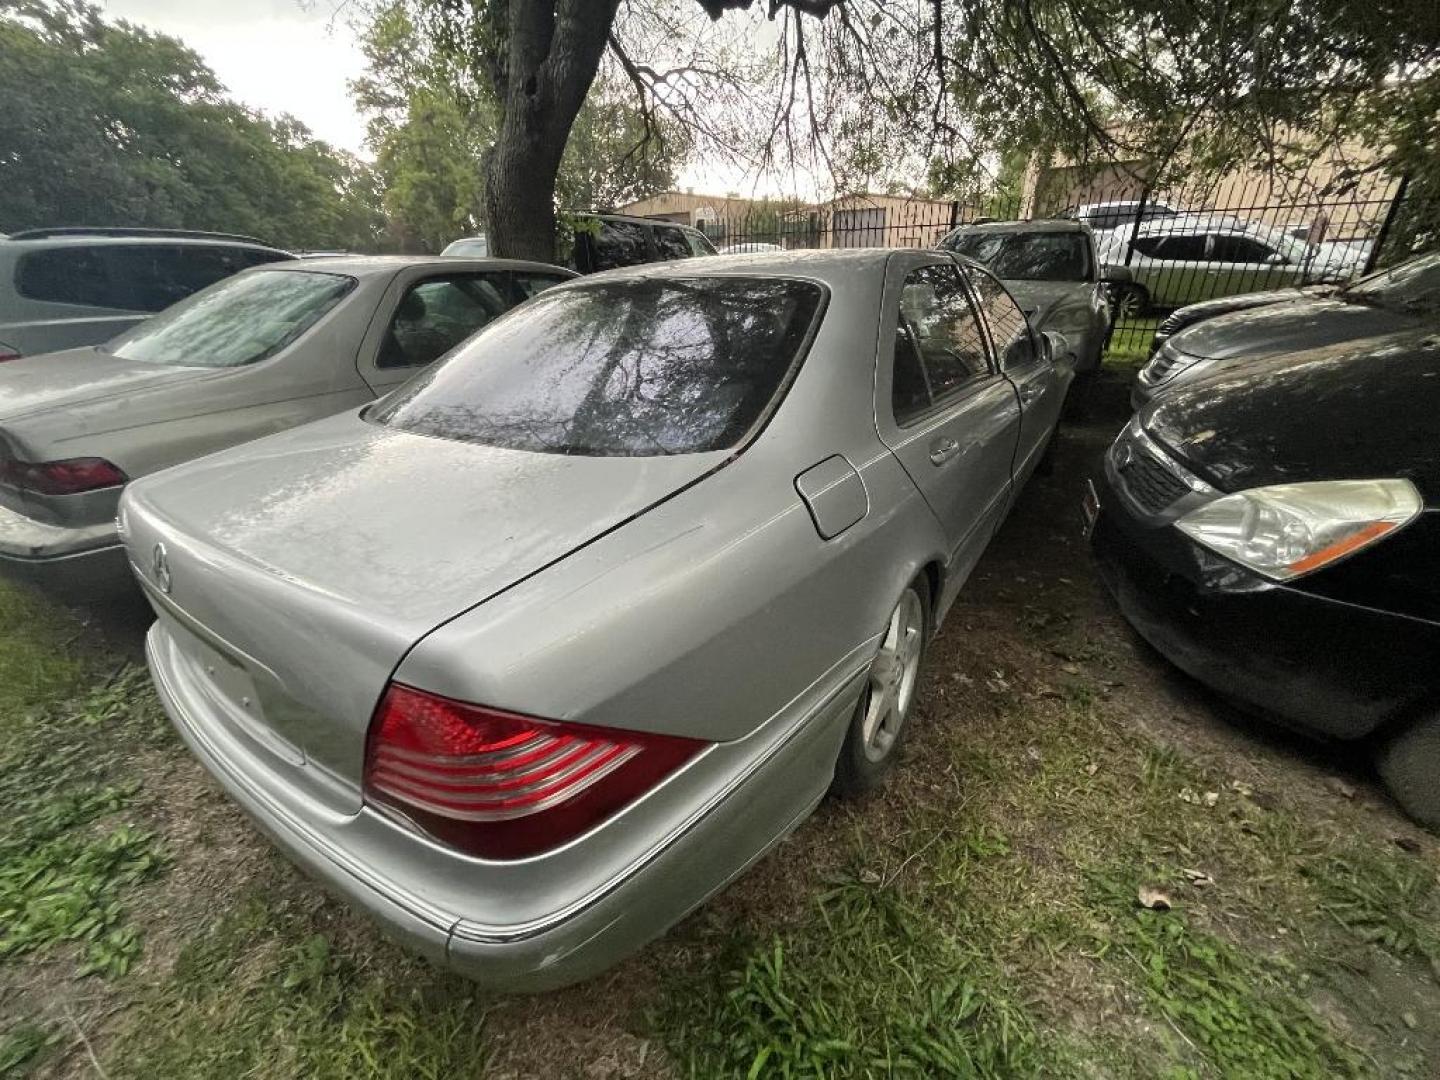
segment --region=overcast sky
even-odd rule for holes
[[[318,0],[303,4],[298,0],[97,0],[110,18],[123,18],[179,38],[201,55],[237,100],[271,114],[288,113],[305,123],[317,137],[354,152],[363,153],[364,123],[351,104],[346,82],[363,74],[364,62],[354,36],[343,15],[336,18],[337,0]]]
[[[364,144],[364,122],[349,100],[348,81],[364,74],[364,60],[346,14],[346,0],[96,0],[111,19],[124,19],[176,37],[198,52],[236,100],[272,115],[288,113],[301,121],[319,138],[370,159]],[[744,169],[726,161],[692,162],[680,172],[677,185],[712,195],[733,191],[749,195],[794,192],[795,178],[782,185],[775,177],[747,178]],[[808,193],[814,181],[804,180],[798,185]]]

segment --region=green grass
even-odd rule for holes
[[[74,647],[83,633],[83,627],[72,617],[30,589],[0,579],[0,734],[11,730],[28,709],[66,697],[82,685],[91,668],[90,657]]]
[[[0,962],[67,942],[79,943],[80,974],[123,975],[141,949],[141,932],[127,922],[124,896],[136,883],[154,874],[164,862],[153,834],[122,819],[140,788],[139,781],[124,774],[123,753],[159,734],[159,728],[143,671],[131,667],[74,702],[32,712],[11,727],[0,753]]]
[[[379,942],[365,965],[337,954],[326,936],[315,932],[309,918],[267,897],[255,896],[242,900],[183,950],[169,979],[145,993],[112,1047],[107,1068],[112,1077],[248,1076],[314,1078],[388,1077],[424,1080],[483,1075],[486,1058],[485,1011],[472,984],[432,972],[423,963]]]
[[[1440,1052],[1423,1005],[1440,1000],[1440,894],[1433,859],[1376,838],[1354,804],[1338,802],[1340,816],[1316,815],[1292,785],[1258,793],[1231,771],[1251,763],[1147,735],[1142,712],[1160,698],[1126,701],[1122,682],[1144,676],[1066,593],[1045,595],[1028,591],[1000,620],[1046,667],[1015,670],[1012,641],[985,642],[984,610],[960,613],[966,657],[932,678],[908,757],[884,793],[854,807],[831,804],[753,874],[659,942],[630,974],[537,1004],[488,996],[391,945],[275,857],[243,826],[223,843],[254,846],[243,882],[196,876],[187,919],[177,930],[165,909],[139,901],[170,858],[202,862],[205,855],[177,849],[156,806],[167,780],[141,781],[185,753],[168,731],[143,673],[106,656],[79,658],[36,681],[27,705],[8,715],[0,756],[0,979],[20,984],[41,970],[59,1001],[76,979],[111,1018],[101,1032],[80,1016],[107,1076],[446,1077],[545,1068],[556,1077],[614,1076],[584,1053],[617,1033],[657,1051],[635,1074],[689,1077],[1032,1077],[1118,1080],[1425,1076]],[[0,1077],[85,1065],[70,1020],[25,999],[0,1024]],[[67,617],[38,604],[0,639],[0,667],[75,632]],[[129,972],[164,919],[169,961]],[[1142,885],[1167,891],[1173,910],[1144,910],[1136,900]],[[192,837],[240,820],[220,809]]]
[[[1117,323],[1103,361],[1105,367],[1139,367],[1148,356],[1152,339],[1161,320],[1157,318],[1143,318]]]

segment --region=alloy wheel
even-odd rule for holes
[[[875,763],[884,759],[894,746],[902,730],[913,701],[924,640],[923,607],[914,587],[906,589],[891,616],[879,651],[870,668],[864,719],[862,726],[862,747],[867,759]]]

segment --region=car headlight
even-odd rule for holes
[[[1175,522],[1176,526],[1200,544],[1272,580],[1285,581],[1319,569],[1370,546],[1415,519],[1424,505],[1414,484],[1403,479],[1329,481],[1268,486],[1223,496],[1188,513]]]

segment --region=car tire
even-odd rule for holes
[[[1122,284],[1114,287],[1112,302],[1113,322],[1132,321],[1144,315],[1150,307],[1150,298],[1148,293],[1142,286],[1134,284]]]
[[[922,575],[905,588],[887,621],[880,647],[867,672],[865,685],[856,706],[837,762],[831,792],[842,797],[856,797],[877,788],[895,765],[904,744],[930,634],[931,598],[927,581]]]
[[[1410,817],[1433,829],[1440,829],[1440,713],[1432,713],[1388,739],[1376,752],[1376,765],[1385,786]]]

